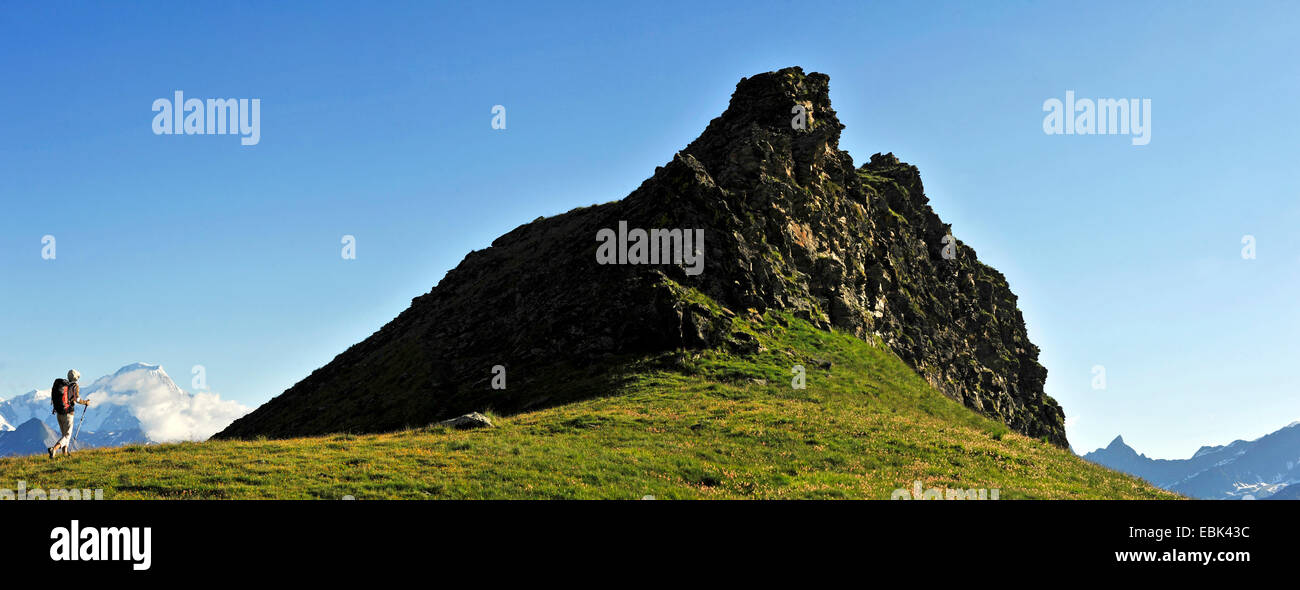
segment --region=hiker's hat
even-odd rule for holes
[[[81,374],[75,369],[70,369],[67,374],[67,379],[72,382],[77,382]]]

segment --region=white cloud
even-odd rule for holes
[[[123,368],[113,375],[102,377],[83,390],[83,395],[90,398],[95,405],[114,404],[125,406],[138,420],[149,439],[160,442],[172,442],[188,440],[204,440],[224,428],[236,419],[249,412],[250,408],[231,400],[222,400],[218,394],[205,392],[191,394],[181,391],[160,366],[137,363]],[[86,427],[90,428],[90,418]]]

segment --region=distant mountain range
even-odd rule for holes
[[[81,397],[92,400],[89,408],[78,406],[77,421],[83,421],[74,450],[88,448],[183,440],[203,440],[249,410],[245,407],[209,393],[189,394],[180,389],[160,366],[146,363],[132,363],[81,388]],[[0,457],[42,453],[59,438],[59,426],[53,413],[49,389],[37,389],[0,403]]]
[[[1252,441],[1238,440],[1223,446],[1208,446],[1200,448],[1191,458],[1174,460],[1153,459],[1139,453],[1127,445],[1121,437],[1117,437],[1108,446],[1083,455],[1086,460],[1139,477],[1159,487],[1195,498],[1206,499],[1300,499],[1300,479],[1300,422],[1294,422],[1280,430]]]
[[[23,423],[16,429],[0,432],[0,457],[43,453],[58,440],[59,435],[36,418]]]

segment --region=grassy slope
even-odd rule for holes
[[[93,450],[52,462],[43,456],[0,460],[0,473],[10,485],[24,479],[28,488],[104,488],[105,498],[460,498],[671,498],[890,498],[892,491],[920,479],[926,487],[1001,489],[1001,498],[1175,498],[1133,478],[1086,462],[1057,447],[1012,433],[937,393],[889,351],[849,336],[818,330],[800,320],[774,314],[735,322],[735,328],[757,335],[767,350],[744,358],[721,352],[679,353],[625,364],[607,396],[544,410],[496,419],[497,429],[457,432],[438,427],[367,436],[344,434],[308,439],[206,442]],[[807,389],[792,389],[790,370],[797,363],[807,368]],[[832,362],[830,369],[818,368],[819,360]]]

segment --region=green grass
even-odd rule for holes
[[[719,351],[672,353],[625,364],[605,396],[529,413],[494,418],[498,428],[464,432],[435,427],[376,435],[342,435],[286,440],[218,441],[90,450],[54,462],[43,456],[0,460],[0,473],[8,484],[25,481],[27,488],[102,488],[106,498],[391,498],[586,498],[637,499],[649,494],[661,499],[728,498],[883,498],[919,479],[927,487],[999,489],[1001,498],[1176,498],[1136,479],[1086,462],[1065,450],[1011,432],[936,392],[888,350],[844,334],[823,331],[790,316],[771,313],[738,320],[733,327],[757,335],[763,350],[745,358]],[[807,389],[791,388],[791,370],[796,363],[806,368]]]

